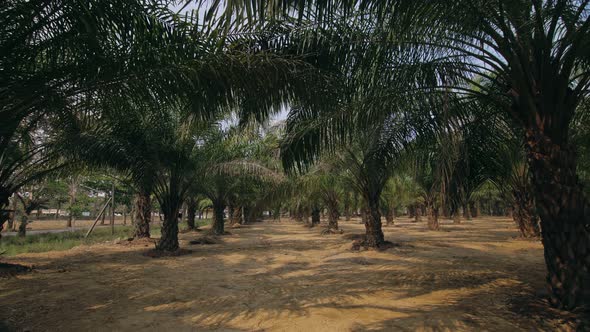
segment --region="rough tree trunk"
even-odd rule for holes
[[[456,206],[453,212],[453,223],[456,224],[461,224],[461,214],[460,207],[458,206]]]
[[[389,208],[387,209],[386,218],[386,225],[389,226],[394,224],[395,211],[394,208]]]
[[[21,217],[21,221],[18,230],[18,236],[21,237],[25,237],[26,235],[26,229],[28,222],[28,214],[27,216],[26,214]]]
[[[379,197],[368,196],[367,198],[368,208],[366,212],[365,228],[366,232],[364,245],[371,248],[379,248],[385,243],[384,236],[382,229],[381,216],[379,205]]]
[[[224,235],[225,232],[224,227],[224,211],[226,206],[225,205],[222,201],[218,200],[217,200],[213,202],[213,209],[214,211],[212,228],[211,229],[211,233],[215,235]]]
[[[77,195],[79,182],[79,178],[78,176],[74,176],[70,179],[69,186],[69,193],[68,191],[69,196],[70,212],[67,221],[66,227],[70,228],[74,225],[73,224],[75,218],[72,209],[73,205],[77,202]],[[104,220],[103,218],[103,222],[104,224]]]
[[[535,210],[534,200],[531,192],[527,191],[515,190],[513,191],[514,207],[512,210],[512,217],[518,227],[522,237],[529,238],[539,237],[540,233],[539,220]]]
[[[7,222],[8,220],[8,230],[10,231],[14,231],[16,222],[16,217],[17,201],[16,197],[13,197],[12,207],[10,209],[12,210],[8,213],[7,218],[8,216]]]
[[[195,220],[196,218],[197,202],[195,201],[189,201],[187,205],[187,225],[189,230],[193,230],[197,229]]]
[[[513,207],[508,206],[508,207],[505,208],[505,215],[506,217],[513,218],[513,216],[514,212]]]
[[[59,201],[57,204],[57,207],[54,219],[57,220],[59,219],[59,216],[61,208],[61,204]]]
[[[339,230],[338,220],[339,216],[339,214],[337,206],[331,205],[328,209],[328,230],[332,230],[336,231]]]
[[[447,206],[449,205],[447,201],[443,202],[442,207],[441,205],[442,213],[443,217],[447,219],[450,219],[451,216],[449,207]]]
[[[472,220],[472,216],[470,207],[468,202],[467,204],[465,204],[463,208],[464,212],[464,218],[469,221]]]
[[[72,209],[70,209],[70,210],[67,221],[66,222],[66,227],[71,228],[73,224],[74,220],[74,217]],[[75,202],[75,199],[73,202],[71,199],[70,204],[71,207]],[[104,224],[104,215],[102,220],[101,225]]]
[[[233,204],[229,203],[227,207],[228,211],[228,217],[230,226],[233,225],[235,224],[233,223],[235,218],[234,215],[234,208]]]
[[[164,220],[162,224],[161,231],[161,236],[159,241],[157,245],[157,250],[164,251],[173,252],[179,250],[178,231],[178,209],[176,209],[176,212],[170,211],[165,212],[164,216]]]
[[[151,214],[152,212],[150,195],[146,193],[136,193],[134,201],[134,217],[132,221],[134,228],[134,233],[133,237],[137,239],[140,238],[150,238],[150,230]]]
[[[298,207],[295,212],[294,219],[295,217],[296,222],[303,222],[303,212],[301,207]]]
[[[412,222],[421,222],[422,220],[422,210],[419,204],[415,206],[414,217],[414,221]]]
[[[316,225],[320,224],[320,214],[321,212],[319,208],[315,207],[313,207],[311,213],[311,227],[313,227]]]
[[[430,204],[427,207],[427,221],[428,229],[431,230],[440,230],[440,225],[438,219],[439,215],[438,208],[436,208]]]
[[[551,303],[559,308],[572,309],[578,306],[590,304],[590,205],[584,194],[576,173],[576,152],[564,142],[556,144],[548,137],[537,130],[532,129],[527,131],[526,144],[529,164],[532,175],[537,210],[541,221],[542,238],[544,246],[544,254],[548,272],[547,279],[551,293]]]
[[[344,209],[345,219],[346,221],[350,221],[351,217],[351,214],[350,207],[347,203],[347,205],[345,205]]]
[[[243,213],[243,222],[244,224],[248,224],[256,221],[256,210],[249,206],[244,206],[242,211]]]
[[[229,211],[230,225],[237,225],[242,224],[242,208],[238,206],[229,206],[228,209]]]

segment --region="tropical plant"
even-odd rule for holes
[[[525,0],[463,0],[454,2],[401,0],[313,1],[279,1],[242,0],[225,2],[224,15],[227,19],[244,17],[253,18],[288,15],[297,16],[301,20],[314,20],[318,31],[336,21],[368,22],[366,43],[358,43],[358,35],[343,37],[347,42],[333,46],[336,51],[350,54],[355,48],[373,44],[373,52],[365,57],[368,66],[363,72],[370,76],[384,75],[379,69],[385,60],[397,69],[392,72],[398,83],[389,85],[392,90],[401,89],[412,94],[417,88],[431,91],[453,89],[471,97],[484,99],[495,104],[497,108],[515,120],[525,135],[525,147],[541,224],[552,304],[569,310],[588,302],[589,279],[590,231],[587,211],[590,206],[578,177],[576,148],[572,144],[572,123],[578,107],[590,93],[590,64],[587,57],[590,34],[588,0],[533,1]],[[480,85],[481,76],[493,83],[489,86]],[[260,15],[250,15],[253,9]]]

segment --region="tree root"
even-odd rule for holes
[[[359,251],[370,250],[383,251],[392,248],[401,246],[398,244],[396,244],[389,241],[385,241],[377,246],[378,247],[369,246],[366,241],[367,240],[362,239],[364,240],[356,240],[352,243],[351,248],[352,251]]]

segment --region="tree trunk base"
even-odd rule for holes
[[[353,242],[351,248],[351,250],[355,251],[372,250],[381,251],[396,247],[400,246],[389,241],[384,241],[376,245],[375,245],[373,241],[366,241],[366,239],[362,239],[364,240],[358,240]]]
[[[206,233],[207,235],[214,236],[220,236],[231,235],[233,234],[229,232],[224,230],[225,231],[220,232],[212,228],[208,231]]]
[[[589,310],[590,306],[590,204],[578,179],[576,168],[577,155],[575,149],[566,143],[554,143],[550,137],[536,127],[531,127],[526,130],[526,143],[528,162],[532,174],[535,196],[535,206],[540,218],[545,260],[547,268],[547,281],[550,294],[550,301],[553,306],[563,309],[572,310],[577,308]]]
[[[173,251],[164,251],[157,249],[152,249],[144,253],[145,256],[153,258],[170,257],[175,257],[190,254],[193,252],[191,250],[178,248],[179,249],[177,249]]]

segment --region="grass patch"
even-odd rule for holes
[[[54,251],[67,250],[80,245],[86,245],[120,239],[125,239],[129,237],[133,234],[133,230],[132,226],[116,225],[114,234],[111,234],[111,227],[105,227],[96,228],[88,238],[83,238],[88,230],[81,230],[56,233],[32,234],[25,237],[11,236],[3,236],[0,242],[0,254],[7,256],[12,256],[24,253],[36,253]],[[150,230],[151,236],[158,237],[161,235],[159,224],[153,224]],[[199,227],[209,224],[211,220],[196,220]],[[186,229],[186,223],[180,223],[180,229]]]
[[[119,238],[126,238],[132,233],[131,226],[116,226],[114,234],[111,234],[111,229],[106,227],[95,229],[88,238],[83,238],[87,230],[79,230],[70,232],[37,234],[29,235],[25,237],[11,236],[4,236],[0,241],[0,252],[7,256],[12,256],[23,253],[34,253],[52,251],[66,250],[80,245],[97,243],[112,240]]]

